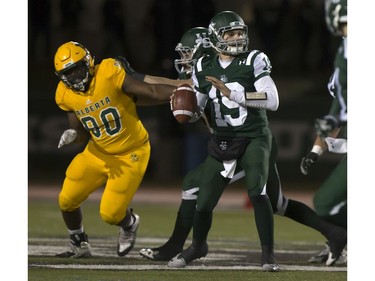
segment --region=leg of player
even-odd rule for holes
[[[347,227],[347,158],[344,158],[336,167],[329,176],[322,184],[319,188],[314,197],[313,203],[316,210],[317,214],[333,224],[338,225],[346,229]]]
[[[168,264],[168,267],[175,268],[182,268],[194,260],[207,256],[208,251],[207,236],[212,223],[212,211],[204,212],[196,210],[195,213],[193,226],[194,224],[193,240],[191,245],[185,250],[171,259]],[[197,229],[196,225],[200,225],[201,227],[198,231]]]
[[[269,174],[267,182],[267,194],[272,205],[273,211],[275,214],[284,216],[318,231],[327,239],[327,243],[329,246],[316,256],[311,258],[309,262],[325,262],[328,258],[330,248],[335,259],[342,263],[345,260],[342,254],[347,243],[347,234],[346,230],[338,225],[332,224],[321,217],[309,207],[303,203],[285,197],[282,192],[281,182],[277,167],[276,161],[278,150],[278,145],[275,138],[273,136],[269,170]],[[330,265],[335,263],[333,261]]]
[[[145,248],[140,250],[140,255],[151,260],[168,261],[182,251],[186,240],[192,228],[195,208],[196,200],[186,200],[182,199],[177,216],[174,227],[173,232],[171,236],[166,243],[159,247],[153,248]]]
[[[317,230],[328,240],[327,245],[329,246],[327,254],[321,253],[322,262],[326,261],[330,253],[336,261],[331,261],[328,265],[333,265],[338,260],[342,254],[347,243],[347,231],[340,227],[332,224],[326,221],[317,215],[314,211],[304,204],[300,202],[292,200],[289,200],[287,208],[285,214],[285,216],[290,218],[305,225]],[[312,262],[316,261],[316,259],[313,259]]]
[[[140,217],[137,214],[133,213],[133,209],[127,209],[126,215],[122,222],[119,223],[120,228],[118,237],[117,254],[119,256],[124,256],[129,253],[132,248],[134,247],[136,240],[136,233],[139,226],[140,221]]]
[[[230,179],[222,177],[220,173],[223,164],[212,157],[208,156],[203,164],[202,173],[206,176],[200,177],[199,184],[199,193],[195,210],[193,226],[193,240],[191,245],[185,250],[173,258],[168,264],[169,267],[176,268],[184,267],[192,261],[201,257],[204,257],[208,253],[207,238],[212,222],[212,213],[226,185],[229,183]]]
[[[345,229],[347,228],[347,158],[344,158],[320,187],[314,198],[314,206],[317,213],[324,220]],[[329,240],[328,242],[329,252],[326,261],[326,265],[333,265],[333,264],[346,262],[346,252],[343,251],[343,254],[340,254],[340,248]]]
[[[199,187],[198,187],[203,165],[201,164],[192,170],[184,177],[183,182],[182,198],[172,235],[166,243],[159,247],[153,248],[145,248],[140,250],[140,255],[149,259],[153,260],[168,261],[181,252],[193,225],[194,215],[197,197],[199,192]],[[244,177],[244,172],[237,169],[229,184],[235,182]]]
[[[254,208],[255,223],[257,228],[262,250],[261,261],[262,271],[274,272],[281,271],[274,256],[273,230],[273,219],[272,208],[267,195],[248,195]]]
[[[309,262],[319,263],[327,261],[330,250],[330,248],[334,257],[340,256],[335,263],[346,263],[345,253],[345,249],[347,242],[347,231],[341,227],[333,224],[325,220],[309,207],[301,202],[286,198],[282,193],[280,180],[278,174],[276,164],[271,167],[267,184],[267,194],[270,199],[274,213],[278,215],[284,216],[318,231],[327,239],[327,247],[318,254],[310,259]],[[335,264],[333,262],[329,265]]]
[[[192,228],[197,197],[199,192],[199,181],[201,176],[203,164],[201,164],[186,174],[183,180],[182,187],[182,197],[175,224],[172,235],[166,243],[159,247],[140,249],[140,255],[149,259],[153,260],[168,261],[182,251],[186,240]]]
[[[272,144],[272,136],[268,135],[260,138],[253,139],[246,149],[245,153],[239,162],[245,171],[245,179],[248,195],[253,206],[254,210],[255,221],[262,249],[261,264],[263,271],[274,272],[280,271],[280,268],[274,256],[274,230],[273,209],[269,197],[265,194],[268,180],[269,168]],[[265,164],[267,164],[267,169],[264,169]]]
[[[88,239],[88,237],[84,230],[82,223],[82,214],[81,207],[77,209],[72,211],[61,211],[63,218],[68,230],[70,237],[70,243],[71,251],[68,251],[57,254],[56,256],[61,257],[70,257],[74,258],[89,257],[91,256],[91,248]]]

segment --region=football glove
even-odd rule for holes
[[[69,130],[65,130],[60,139],[58,146],[58,148],[60,148],[66,145],[71,143],[76,139],[77,135],[77,131],[73,129],[67,129]]]
[[[324,138],[328,136],[333,130],[339,127],[339,123],[336,117],[335,117],[331,115],[327,115],[322,118],[324,119],[316,119],[315,122],[315,128],[316,132],[319,137]]]
[[[137,72],[132,68],[128,60],[125,58],[121,56],[119,56],[115,58],[115,59],[120,62],[124,69],[125,69],[126,73],[130,75],[136,79],[142,81],[144,81],[145,75]]]
[[[121,56],[117,56],[119,57],[114,58],[121,63],[124,68],[126,72],[127,73],[131,75],[132,75],[136,72],[135,71],[131,66],[128,60],[125,58]]]
[[[304,157],[303,157],[301,162],[300,167],[301,172],[305,175],[308,175],[308,169],[318,160],[319,154],[316,153],[311,151]]]

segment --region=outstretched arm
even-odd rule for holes
[[[122,90],[124,93],[131,94],[137,97],[137,104],[148,105],[156,105],[165,103],[169,103],[170,99],[170,96],[172,96],[173,92],[176,88],[175,86],[164,84],[151,84],[141,81],[137,80],[130,75],[126,75],[122,86]],[[141,102],[144,101],[144,103]]]
[[[190,79],[182,80],[166,78],[166,77],[153,76],[149,75],[145,75],[144,80],[142,81],[152,84],[165,84],[172,85],[177,87],[182,84],[188,84],[192,85],[192,80]]]
[[[188,84],[193,85],[193,83],[191,79],[180,80],[176,79],[172,79],[164,77],[148,75],[146,74],[140,73],[134,70],[127,59],[121,56],[116,57],[116,59],[121,63],[125,70],[127,74],[131,75],[134,78],[141,81],[152,84],[166,84],[176,86],[187,83]]]
[[[137,105],[144,106],[163,104],[169,102],[170,97],[173,93],[173,89],[171,93],[171,91],[167,89],[157,89],[161,87],[152,87],[150,88],[149,84],[164,84],[173,86],[177,86],[185,82],[181,81],[162,77],[147,75],[138,72],[133,69],[127,59],[121,56],[115,57],[122,65],[127,75],[126,76],[122,88],[123,92],[132,94],[136,96],[136,101]],[[165,92],[159,95],[158,96],[158,91]],[[170,92],[169,97],[164,94],[169,92]],[[137,83],[135,80],[142,82],[143,83]],[[188,79],[186,83],[191,83]],[[154,94],[156,90],[157,95]]]

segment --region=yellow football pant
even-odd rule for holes
[[[68,167],[62,189],[59,195],[59,205],[62,211],[72,211],[80,207],[81,203],[87,199],[90,194],[105,184],[100,204],[100,214],[103,221],[113,225],[121,222],[125,217],[127,209],[144,176],[150,157],[150,145],[148,140],[143,146],[119,155],[110,155],[101,153],[96,149],[94,144],[90,141],[82,153],[77,154]]]

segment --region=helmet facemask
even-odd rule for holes
[[[180,57],[179,59],[175,59],[174,63],[176,70],[179,74],[185,74],[189,76],[192,72],[197,59],[207,54],[212,53],[211,45],[207,36],[208,32],[207,28],[200,27],[196,27],[189,30],[184,34],[180,41],[177,45],[175,49],[178,53]]]
[[[89,88],[89,86],[94,75],[94,60],[88,50],[80,44],[76,42],[71,41],[62,45],[58,50],[55,56],[55,73],[64,84],[69,88],[76,92],[86,92]]]
[[[248,30],[246,25],[241,26],[233,26],[235,27],[229,26],[223,27],[218,30],[214,30],[212,35],[216,37],[216,44],[212,44],[212,47],[217,51],[225,55],[229,55],[234,56],[246,52],[248,49]],[[226,32],[234,31],[235,30],[242,30],[242,34],[239,39],[231,40],[224,40],[224,36]]]
[[[175,49],[178,53],[180,55],[180,59],[175,59],[174,63],[176,71],[180,74],[184,73],[190,75],[196,62],[196,59],[193,59],[193,54],[195,53],[196,47],[194,48],[193,49],[187,46],[182,46],[180,42]]]
[[[88,63],[84,60],[82,60],[64,69],[57,73],[58,77],[62,80],[64,84],[75,91],[85,92],[87,90],[92,77],[90,74],[90,71]]]
[[[209,34],[209,38],[211,42],[212,47],[219,53],[225,55],[231,56],[235,56],[248,51],[248,27],[240,16],[234,12],[230,11],[222,11],[213,17],[210,22],[208,28]],[[228,34],[228,33],[236,31],[237,34]]]

